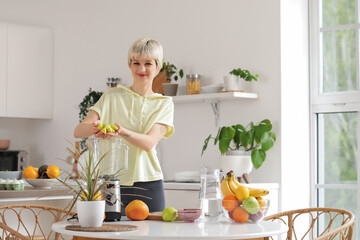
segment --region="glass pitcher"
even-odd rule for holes
[[[201,179],[199,195],[199,208],[202,209],[202,214],[199,220],[204,221],[209,221],[213,220],[217,221],[220,216],[222,212],[222,199],[220,187],[221,175],[219,169],[212,169],[204,166],[201,170]]]
[[[113,179],[120,179],[120,175],[121,175],[128,170],[128,146],[122,143],[122,139],[120,138],[101,139],[97,138],[93,138],[90,140],[91,148],[95,161],[99,161],[103,157],[104,157],[99,164],[101,177],[106,179],[111,177]]]

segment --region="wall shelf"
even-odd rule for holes
[[[219,121],[219,104],[217,104],[221,101],[231,100],[242,99],[255,99],[259,98],[257,93],[235,92],[224,92],[222,93],[198,94],[190,95],[186,95],[174,96],[173,98],[173,102],[176,103],[192,103],[197,102],[210,103],[211,106],[213,110],[215,118],[215,124],[217,128]]]
[[[220,101],[229,100],[233,100],[237,98],[244,99],[257,99],[259,94],[255,93],[237,92],[225,92],[223,93],[216,93],[202,94],[186,95],[174,96],[173,98],[173,102],[176,103],[188,103],[201,102],[216,101],[214,100]]]

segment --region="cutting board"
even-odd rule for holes
[[[149,215],[147,219],[145,220],[150,220],[163,221],[162,219],[161,212],[151,212],[153,213],[149,213]],[[179,217],[179,215],[175,221],[180,220],[181,220]]]

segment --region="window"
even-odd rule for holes
[[[340,208],[349,210],[355,214],[357,220],[354,238],[360,235],[359,231],[360,207],[360,183],[358,175],[360,174],[359,158],[360,114],[359,65],[359,8],[360,0],[311,0],[310,5],[310,49],[311,93],[312,165],[312,183],[313,187],[312,200],[313,206]]]

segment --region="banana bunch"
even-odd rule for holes
[[[257,197],[265,196],[265,195],[269,194],[269,191],[265,189],[255,188],[246,187],[246,186],[239,183],[235,177],[233,173],[233,171],[231,171],[227,173],[226,177],[222,180],[220,188],[222,193],[224,197],[231,195],[236,196],[239,201],[243,201],[245,199],[250,196]]]
[[[104,124],[100,123],[97,126],[97,128],[99,128],[101,132],[105,134],[109,132],[112,133],[116,133],[114,132],[119,129],[118,128],[115,124],[102,123]]]

